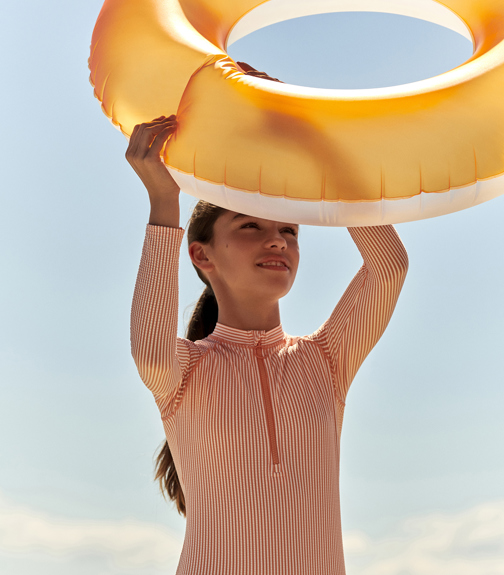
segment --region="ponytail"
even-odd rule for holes
[[[186,331],[186,340],[195,341],[203,339],[212,333],[216,325],[218,317],[218,307],[216,298],[211,286],[204,274],[193,264],[198,275],[206,286],[195,307]],[[164,498],[168,497],[175,502],[178,511],[180,515],[186,516],[185,497],[176,470],[171,452],[166,439],[159,449],[156,458],[154,480],[159,482],[159,487]],[[189,246],[194,240],[203,243],[209,243],[213,237],[213,226],[218,217],[227,210],[202,200],[197,203],[190,219],[187,233]]]
[[[213,332],[217,322],[218,316],[218,307],[216,299],[211,286],[207,285],[195,306],[193,313],[187,328],[186,339],[191,341],[195,341],[203,339]]]

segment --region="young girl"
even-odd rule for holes
[[[326,322],[316,332],[302,337],[285,334],[280,323],[279,300],[292,288],[299,262],[298,225],[235,213],[200,200],[188,225],[189,257],[206,287],[192,315],[185,339],[177,337],[179,251],[184,233],[179,222],[179,189],[160,159],[161,150],[178,125],[175,115],[134,127],[126,156],[149,192],[151,210],[132,307],[132,353],[142,379],[154,395],[164,426],[167,441],[158,457],[157,479],[187,520],[186,534],[176,575],[345,575],[340,516],[339,489],[340,436],[347,391],[359,367],[384,332],[394,309],[407,272],[408,257],[393,225],[348,228],[364,262]],[[331,246],[321,246],[320,260],[331,266]]]

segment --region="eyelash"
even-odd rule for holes
[[[293,227],[288,227],[286,228],[282,228],[282,232],[283,230],[287,230],[295,237],[297,237],[297,234]],[[250,225],[252,225],[258,228],[260,227],[254,222],[249,222],[241,226],[241,228],[244,228]]]

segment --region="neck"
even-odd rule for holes
[[[219,310],[218,315],[218,322],[227,326],[242,330],[247,330],[268,331],[276,327],[280,324],[280,316],[278,300],[267,304],[249,300],[243,301],[231,301],[226,298],[221,302],[221,298],[217,298]]]

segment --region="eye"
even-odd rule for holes
[[[292,234],[293,236],[297,237],[297,232],[294,228],[290,227],[286,227],[281,230],[283,233],[283,231],[287,231],[287,232]]]
[[[240,228],[244,228],[252,226],[258,228],[259,228],[258,224],[255,222],[249,222],[241,226],[240,227]]]

